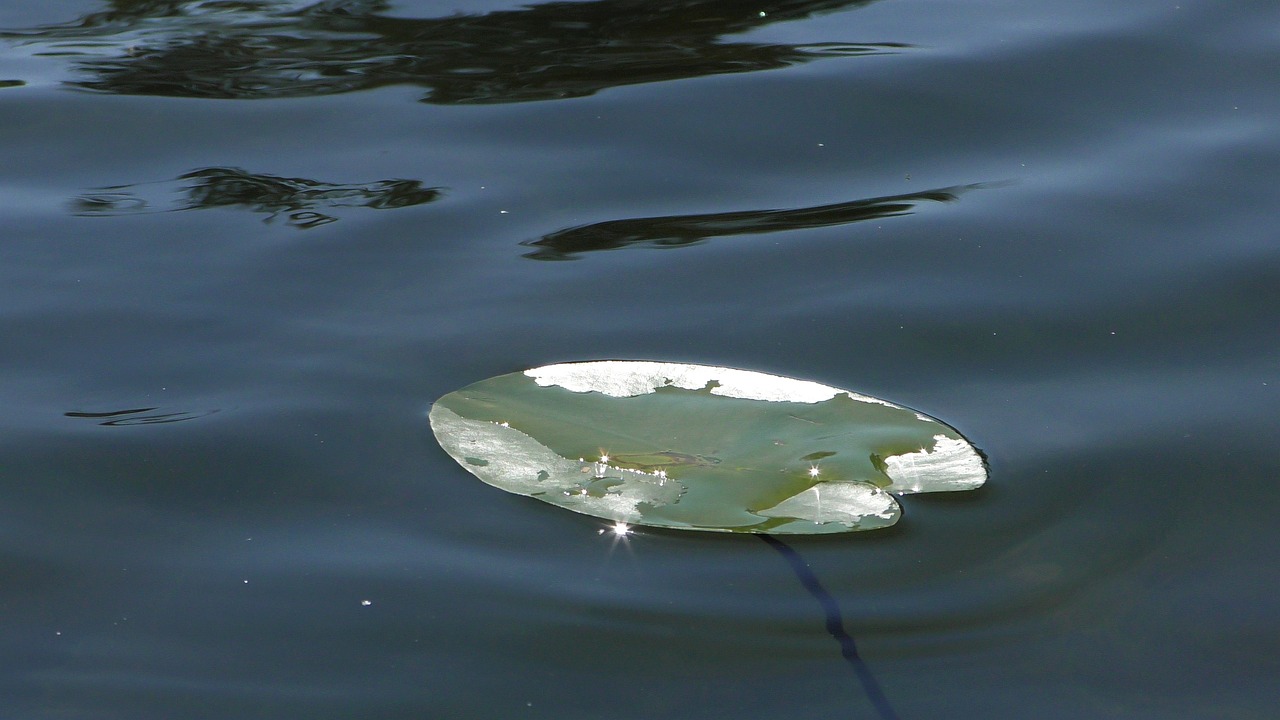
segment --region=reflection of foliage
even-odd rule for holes
[[[315,208],[364,207],[378,209],[398,208],[430,202],[439,197],[440,190],[425,187],[417,180],[387,180],[364,184],[341,185],[300,178],[286,178],[263,174],[252,174],[236,168],[212,167],[186,173],[172,182],[107,187],[74,199],[76,214],[87,216],[118,215],[163,211],[223,207],[241,207],[270,214],[268,221],[283,213],[288,213],[288,223],[303,229],[335,222],[338,218],[318,212]],[[160,200],[158,209],[142,196],[144,191],[157,187],[184,195],[177,203]]]
[[[116,427],[174,423],[208,416],[220,411],[216,409],[204,411],[178,411],[153,413],[158,407],[145,407],[123,410],[99,412],[65,412],[64,417],[100,420],[99,425]],[[151,413],[146,415],[140,413]]]
[[[924,201],[946,202],[956,200],[960,192],[978,186],[963,186],[803,208],[759,210],[613,220],[565,229],[522,244],[538,248],[524,257],[541,260],[569,260],[581,253],[634,246],[657,247],[678,247],[694,244],[709,238],[816,228],[910,214],[918,203]]]
[[[767,24],[866,3],[873,0],[775,0],[743,5],[739,0],[596,0],[592,2],[552,2],[514,10],[426,19],[379,16],[390,4],[376,0],[330,0],[295,9],[282,0],[113,0],[111,10],[85,16],[77,22],[0,35],[12,39],[55,46],[57,53],[76,56],[80,68],[94,76],[76,85],[110,93],[219,98],[272,98],[329,94],[396,84],[411,84],[431,88],[426,101],[439,104],[512,102],[586,96],[614,86],[784,67],[822,57],[884,52],[903,45],[828,43],[801,46],[720,41],[723,35],[742,33]]]

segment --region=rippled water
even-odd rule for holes
[[[596,0],[588,2],[23,2],[0,6],[0,238],[0,546],[4,715],[16,718],[653,718],[658,717],[1271,718],[1280,699],[1276,550],[1280,256],[1275,220],[1280,194],[1280,7],[1273,2],[1006,3]],[[434,398],[482,378],[548,363],[595,358],[645,358],[735,366],[803,378],[894,400],[954,424],[990,457],[991,482],[968,496],[917,497],[891,530],[768,543],[647,530],[619,539],[594,520],[489,488],[463,472],[432,440],[425,414]]]

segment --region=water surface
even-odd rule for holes
[[[1280,12],[1272,2],[1112,3],[734,2],[133,2],[7,3],[0,11],[0,236],[0,457],[4,699],[13,718],[811,717],[1270,718],[1276,705],[1277,350],[1280,268],[1274,221],[1280,165]],[[990,483],[968,497],[916,497],[894,529],[789,543],[826,596],[786,556],[756,539],[644,531],[619,540],[596,521],[477,483],[434,444],[425,416],[433,399],[485,377],[561,361],[606,358],[658,359],[756,369],[881,396],[953,423],[990,458]],[[874,684],[852,667],[826,597]]]

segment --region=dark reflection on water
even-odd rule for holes
[[[69,411],[64,413],[64,417],[83,419],[100,420],[99,425],[108,426],[129,426],[174,423],[208,416],[220,411],[216,409],[201,411],[180,411],[152,412],[160,409],[156,407],[145,407],[112,411],[92,412]]]
[[[83,88],[118,94],[247,99],[326,95],[403,83],[431,88],[424,101],[438,104],[516,102],[587,96],[609,87],[785,67],[823,57],[882,53],[906,46],[899,43],[822,43],[799,45],[723,42],[720,37],[822,12],[865,5],[873,0],[795,0],[745,5],[734,0],[552,2],[514,10],[426,19],[385,17],[391,3],[359,0],[320,2],[296,11],[279,2],[167,2],[115,0],[109,9],[67,24],[3,33],[0,37],[49,45],[49,54],[69,54],[90,78],[73,84]]]
[[[984,186],[968,185],[930,190],[917,193],[863,199],[840,203],[793,209],[775,209],[627,219],[602,222],[561,230],[521,244],[538,248],[523,257],[540,260],[570,260],[583,253],[636,246],[662,248],[689,246],[710,238],[817,228],[910,214],[918,203],[925,201],[948,202],[956,200],[962,192]]]
[[[425,188],[420,181],[399,179],[362,184],[337,184],[302,178],[290,178],[247,172],[238,168],[210,167],[183,174],[173,181],[104,187],[73,199],[73,211],[79,216],[106,216],[225,207],[239,207],[269,214],[268,222],[288,212],[288,223],[303,230],[338,221],[337,217],[320,212],[318,208],[362,207],[377,209],[399,208],[435,201],[442,192],[437,188]],[[166,196],[149,200],[146,196],[158,194]]]

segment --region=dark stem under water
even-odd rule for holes
[[[842,656],[853,669],[868,698],[883,720],[898,720],[898,716],[867,664],[859,655],[854,638],[845,630],[840,609],[834,597],[825,589],[813,571],[796,550],[775,537],[763,533],[756,536],[780,553],[790,566],[803,587],[817,600],[824,613],[827,632],[839,643]]]

